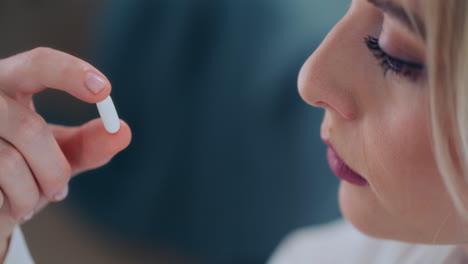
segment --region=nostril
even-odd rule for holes
[[[353,107],[349,107],[345,105],[341,104],[330,104],[323,101],[317,101],[312,104],[313,106],[325,109],[325,110],[334,112],[338,114],[344,118],[349,120],[353,120],[357,118],[357,114],[354,105]]]
[[[314,106],[326,109],[329,109],[330,107],[330,105],[322,101],[315,101],[317,102],[313,103]]]

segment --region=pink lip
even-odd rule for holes
[[[332,146],[328,140],[323,140],[328,147],[327,152],[327,157],[329,165],[333,173],[339,178],[353,184],[360,186],[365,186],[369,183],[360,175],[354,171],[341,159]]]

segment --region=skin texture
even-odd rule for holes
[[[418,243],[453,244],[465,244],[467,235],[467,224],[456,212],[436,166],[431,140],[429,108],[429,92],[425,75],[415,80],[389,70],[385,75],[378,61],[364,44],[364,38],[369,35],[380,39],[379,44],[383,50],[394,57],[424,64],[425,51],[422,39],[407,29],[403,23],[366,0],[354,0],[348,12],[329,34],[318,49],[304,64],[299,77],[299,91],[303,99],[311,105],[326,109],[321,133],[323,138],[328,140],[347,165],[366,179],[370,185],[362,187],[342,181],[339,192],[340,207],[346,219],[362,232],[375,237]],[[392,0],[395,4],[413,7],[424,4],[410,0]]]
[[[77,127],[66,127],[48,124],[35,112],[32,100],[33,95],[47,88],[62,90],[85,102],[94,103],[101,101],[111,93],[110,82],[96,69],[84,61],[64,53],[47,48],[38,48],[0,61],[0,229],[0,260],[5,257],[8,241],[16,224],[28,219],[42,208],[49,202],[56,202],[64,199],[68,192],[68,183],[70,178],[82,172],[99,167],[110,161],[113,156],[128,146],[131,140],[131,131],[127,124],[121,121],[121,129],[115,134],[108,134],[99,118]],[[89,90],[85,80],[90,73],[98,75],[104,81],[103,88],[97,92]]]

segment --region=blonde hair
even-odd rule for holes
[[[464,193],[468,184],[468,5],[466,0],[425,0],[425,14],[424,18],[426,26],[425,39],[427,47],[427,55],[428,83],[430,94],[431,117],[434,149],[437,165],[450,195],[459,213],[468,220],[468,193]]]

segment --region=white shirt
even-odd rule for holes
[[[316,263],[321,264],[343,263],[350,264],[354,263],[359,264],[412,264],[416,263],[433,264],[459,264],[468,262],[461,246],[447,245],[422,245],[377,239],[366,236],[360,233],[353,227],[349,224],[343,221],[339,221],[320,227],[314,227],[301,229],[288,236],[271,258],[268,263],[271,264],[312,264]]]
[[[16,227],[13,232],[10,242],[8,251],[5,259],[4,264],[35,264],[31,257],[22,233],[19,227]]]

